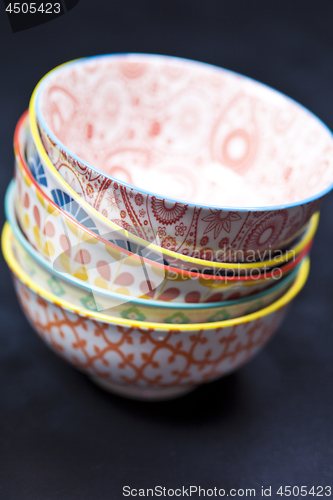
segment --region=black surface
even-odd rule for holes
[[[81,500],[122,498],[122,487],[145,488],[159,485],[171,488],[193,485],[209,488],[256,488],[258,498],[262,484],[275,490],[281,485],[333,485],[333,290],[332,286],[333,200],[331,195],[322,209],[321,221],[312,255],[312,269],[308,284],[297,299],[277,335],[260,355],[235,374],[200,389],[184,398],[166,403],[137,403],[108,395],[53,354],[34,334],[19,308],[5,263],[1,258],[0,311],[0,500]],[[0,90],[1,172],[0,195],[2,199],[13,172],[12,137],[16,121],[28,105],[30,95],[37,81],[54,66],[74,58],[101,53],[135,51],[183,56],[223,66],[263,81],[301,102],[333,128],[333,2],[322,0],[219,0],[215,1],[161,0],[81,0],[75,8],[60,18],[30,30],[13,34],[5,12],[0,12]],[[1,222],[5,218],[1,206]]]

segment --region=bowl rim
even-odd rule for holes
[[[301,291],[307,280],[310,267],[310,260],[307,256],[302,262],[296,278],[294,282],[284,295],[270,305],[251,314],[227,320],[209,323],[188,324],[182,325],[177,324],[146,322],[117,318],[100,313],[90,311],[82,307],[74,306],[67,301],[62,300],[58,297],[42,288],[40,285],[36,284],[33,280],[19,265],[13,257],[13,253],[10,244],[10,224],[6,222],[2,230],[1,239],[2,252],[8,266],[14,275],[25,285],[43,299],[80,316],[91,318],[92,320],[112,324],[115,326],[123,326],[131,328],[135,327],[141,330],[148,329],[174,331],[179,331],[213,330],[249,322],[262,318],[280,309],[285,306]]]
[[[13,204],[16,187],[12,180],[7,189],[5,197],[5,209],[7,222],[10,228],[8,239],[12,236],[30,257],[37,262],[37,264],[51,274],[56,276],[70,284],[90,292],[96,292],[101,295],[118,299],[123,299],[124,295],[115,292],[104,290],[93,285],[89,285],[72,275],[63,274],[52,267],[51,263],[46,260],[41,254],[37,252],[28,240],[24,236],[20,228],[15,216]],[[299,262],[290,273],[280,279],[269,288],[257,294],[232,300],[226,300],[218,302],[193,303],[177,302],[169,302],[147,299],[141,299],[138,297],[133,297],[127,301],[129,305],[133,304],[166,309],[182,309],[186,310],[199,309],[203,309],[226,308],[230,306],[241,305],[255,300],[259,300],[268,295],[277,291],[285,285],[291,282],[296,276],[300,266]],[[307,251],[301,258],[305,257],[309,251]],[[13,254],[12,252],[13,259],[17,260]]]
[[[127,238],[134,241],[139,245],[143,245],[147,242],[125,230],[108,219],[94,209],[71,188],[60,175],[47,155],[42,143],[38,132],[36,120],[30,117],[35,116],[33,107],[22,115],[17,124],[14,135],[14,146],[15,156],[20,159],[19,164],[41,195],[66,216],[72,220],[75,224],[84,227],[63,211],[51,200],[46,196],[33,177],[23,155],[21,154],[19,136],[28,114],[30,119],[30,132],[38,154],[42,159],[46,166],[64,189],[69,192],[73,198],[89,213],[94,217],[122,234]],[[225,263],[209,261],[186,256],[182,254],[165,249],[150,242],[150,247],[158,252],[174,258],[193,263],[193,265],[204,266],[212,270],[227,269],[236,269],[240,270],[244,269],[263,268],[276,266],[289,260],[294,253],[299,253],[309,242],[313,237],[317,229],[319,222],[319,212],[315,212],[308,223],[304,237],[296,245],[292,250],[288,250],[283,254],[268,261],[262,261],[251,263]],[[182,270],[169,266],[164,266],[148,259],[144,261],[148,260],[158,267],[166,267],[172,271],[188,275],[192,271]],[[113,245],[86,228],[83,229],[109,245]],[[229,277],[230,280],[234,280],[253,279],[250,277],[240,277]],[[132,252],[128,252],[132,256],[136,256]],[[197,275],[201,273],[193,273]]]
[[[333,134],[329,127],[313,113],[295,100],[283,93],[266,84],[237,72],[211,64],[185,58],[158,54],[140,53],[110,53],[76,59],[66,62],[50,70],[37,84],[33,92],[31,99],[31,103],[36,113],[36,117],[47,135],[70,156],[88,168],[101,175],[114,181],[119,182],[119,180],[98,169],[75,154],[58,139],[55,134],[51,131],[44,118],[40,108],[40,97],[43,89],[56,73],[60,72],[67,67],[72,65],[87,64],[92,61],[97,59],[122,59],[131,58],[138,59],[143,58],[149,61],[160,60],[171,61],[179,65],[185,64],[194,67],[202,67],[205,69],[219,73],[226,73],[235,77],[241,78],[246,82],[262,88],[266,95],[288,101],[315,120],[322,129],[330,134],[333,146]],[[329,192],[333,189],[333,180],[328,186],[315,195],[293,202],[281,205],[244,207],[230,206],[209,205],[200,203],[196,204],[189,201],[162,196],[169,201],[185,204],[192,207],[199,206],[206,209],[231,210],[240,212],[251,211],[269,211],[285,209],[305,204],[320,198]],[[162,197],[159,193],[150,192],[122,181],[120,183],[128,188],[137,190],[147,195]]]
[[[76,225],[93,237],[99,239],[102,243],[117,249],[135,258],[139,258],[136,254],[111,243],[87,228],[74,219],[45,194],[34,178],[21,151],[22,145],[20,139],[20,134],[28,120],[27,116],[29,112],[28,109],[20,118],[16,126],[14,134],[14,149],[19,168],[27,175],[41,196],[65,217],[69,219]],[[306,247],[313,237],[317,229],[319,222],[319,211],[312,217],[305,227],[305,232],[300,241],[289,250],[283,254],[274,258],[269,261],[262,261],[251,263],[237,264],[229,263],[218,263],[218,268],[225,269],[247,269],[264,268],[278,265],[288,261],[293,254],[298,254]],[[157,267],[166,269],[186,275],[202,275],[204,274],[180,269],[164,265],[146,258],[142,257],[145,262],[148,262]],[[220,278],[227,281],[244,281],[258,278],[239,276],[237,277],[224,277]],[[74,190],[77,201],[87,209],[93,209],[88,204],[77,195]],[[66,184],[54,167],[53,168],[60,179],[62,184]],[[106,219],[98,212],[95,213],[108,222],[118,228],[118,227]],[[199,262],[205,263],[210,262],[201,260]],[[137,238],[142,245],[143,240]],[[217,275],[214,279],[220,279]],[[162,248],[156,247],[160,250]]]

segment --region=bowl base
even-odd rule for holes
[[[89,377],[92,381],[105,390],[111,393],[134,400],[151,401],[161,401],[168,400],[180,397],[189,393],[196,389],[196,386],[176,387],[141,387],[118,384],[94,375],[89,375]]]

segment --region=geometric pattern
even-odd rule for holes
[[[276,331],[288,308],[284,306],[270,314],[250,322],[223,328],[197,329],[186,331],[174,328],[168,329],[141,328],[97,321],[66,310],[59,305],[48,302],[33,292],[13,275],[15,287],[22,309],[33,327],[45,343],[59,355],[77,368],[87,373],[115,383],[143,387],[165,387],[194,385],[218,378],[236,369],[252,358],[266,343]]]
[[[92,218],[82,209],[80,205],[67,194],[59,189],[55,189],[51,191],[54,202],[67,213],[73,216],[73,218],[88,229],[99,235],[99,232]]]

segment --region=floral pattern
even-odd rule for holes
[[[159,226],[158,229],[157,233],[156,234],[161,238],[165,237],[167,235],[166,228],[164,227]]]
[[[175,226],[175,230],[176,230],[175,232],[176,236],[183,236],[187,228],[187,226],[185,226],[182,222],[177,226]]]
[[[229,243],[229,238],[225,237],[224,238],[223,237],[219,243],[219,248],[225,250],[227,247]]]
[[[106,198],[107,202],[107,206],[112,210],[110,211],[119,211],[120,203],[121,205],[120,195],[114,191],[112,189],[111,191],[109,190]]]
[[[174,251],[176,248],[176,242],[175,238],[170,237],[172,236],[168,236],[162,240],[161,245],[162,247],[168,249],[166,250],[170,250]]]
[[[136,194],[134,198],[135,202],[137,206],[141,206],[144,202],[143,196],[140,194]]]
[[[282,210],[270,215],[269,215],[262,219],[255,225],[251,229],[249,233],[245,242],[245,250],[256,249],[267,248],[271,247],[278,241],[279,237],[285,226],[287,222],[288,218],[288,213],[286,210]]]
[[[123,219],[114,212],[100,206],[101,213],[110,218],[115,225],[129,232],[123,234],[119,231],[119,239],[123,248],[135,247],[137,244],[144,245],[142,240],[153,241],[159,226],[152,232],[154,226],[150,204],[151,198],[147,199],[147,226],[140,219],[139,214],[135,214],[135,207],[133,203],[134,195],[133,190],[128,191],[124,188],[119,189],[118,183],[113,183],[113,189],[119,193],[121,206],[127,214],[126,219]],[[175,226],[165,226],[167,235],[177,240],[176,252],[185,256],[200,257],[201,246],[200,241],[208,224],[200,218],[212,213],[208,210],[195,208],[194,212],[188,210],[183,217],[183,222],[189,228],[183,237],[175,236]],[[262,219],[269,213],[273,215],[276,211],[238,212],[243,219],[239,221],[233,221],[230,233],[226,233],[229,239],[227,262],[229,258],[234,262],[239,254],[238,250],[243,249],[245,258],[244,242],[251,231],[252,226],[256,225],[257,221]],[[280,244],[285,249],[287,244],[293,245],[291,230],[297,233],[307,222],[314,212],[320,208],[323,198],[321,198],[312,202],[287,209],[289,219],[275,244],[276,249]],[[25,163],[25,151],[29,160],[36,155],[36,147],[30,138],[26,112],[19,121],[15,134],[16,154],[21,155],[21,163]],[[47,195],[51,198],[53,189],[60,189],[66,192],[72,198],[76,196],[76,202],[80,203],[80,196],[84,197],[84,184],[71,184],[78,195],[65,187],[44,162],[42,161],[47,186],[41,186]],[[206,257],[210,258],[213,262],[205,264],[197,262],[195,267],[202,269],[209,267],[214,270],[214,261],[221,261],[220,248],[217,252],[215,241],[212,237],[211,252],[205,252]],[[194,264],[180,258],[175,252],[173,255],[164,255],[164,263],[183,269],[192,269]],[[96,225],[99,229],[100,234],[107,234],[115,229],[105,221],[97,218],[95,213],[91,211],[91,216],[95,218]],[[151,247],[150,254],[155,261],[159,254],[159,249]],[[293,216],[297,216],[299,222],[292,225],[288,222]],[[260,252],[257,252],[258,258],[262,258]],[[264,257],[267,249],[262,249]],[[107,194],[110,187],[102,193]],[[76,169],[72,173],[78,176]],[[227,216],[229,211],[225,211]]]
[[[207,227],[204,232],[204,234],[214,230],[214,239],[216,239],[219,235],[222,230],[223,229],[230,234],[231,228],[231,221],[237,221],[241,220],[240,215],[236,212],[230,211],[226,216],[222,215],[225,213],[221,210],[210,210],[211,214],[203,218],[202,220],[209,223]]]
[[[226,234],[229,239],[230,258],[234,260],[233,251],[242,250],[257,221],[278,211],[273,207],[316,196],[333,181],[332,138],[328,131],[308,113],[287,99],[271,99],[275,92],[224,70],[169,58],[153,58],[146,54],[98,58],[98,63],[87,60],[72,63],[53,73],[36,103],[37,117],[42,115],[50,128],[46,131],[41,125],[40,132],[46,151],[59,173],[88,204],[114,222],[116,218],[124,220],[129,232],[147,241],[154,239],[160,225],[168,228],[165,237],[175,238],[174,252],[195,257],[208,245],[210,259],[219,260],[219,243]],[[283,247],[293,231],[298,232],[316,208],[312,201],[308,210],[305,203],[288,208],[289,219],[298,214],[298,222],[286,224],[273,245]],[[125,76],[120,69],[126,63],[144,65],[145,71],[140,78]],[[269,208],[239,211],[220,207],[261,207]],[[74,160],[68,151],[78,152],[85,161]],[[209,243],[201,246],[200,241],[207,234],[211,235]],[[116,210],[125,211],[126,217],[114,217]],[[119,199],[111,198],[110,208],[110,194],[118,189]],[[76,76],[75,83],[68,78],[69,71]],[[293,116],[292,120],[281,120],[281,116]],[[187,227],[187,231],[179,230],[181,222]],[[69,150],[65,151],[59,144],[59,139]],[[60,113],[59,109],[68,109],[67,113]],[[82,74],[82,67],[91,69]],[[266,250],[261,244],[256,250]],[[104,106],[106,96],[110,105]],[[255,86],[259,92],[252,94]],[[95,96],[90,101],[86,96]]]
[[[165,200],[157,198],[154,195],[151,199],[151,203],[152,211],[154,215],[158,222],[166,225],[170,225],[176,223],[182,218],[185,213],[187,209],[187,205],[183,206],[178,203],[173,203],[171,207],[167,207]]]

